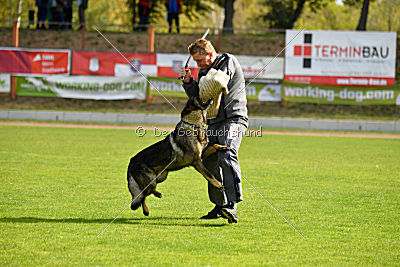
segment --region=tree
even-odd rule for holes
[[[225,33],[229,33],[233,34],[234,33],[233,28],[234,8],[234,4],[235,0],[217,0],[214,2],[220,6],[220,7],[224,8],[224,15],[223,32]]]
[[[229,33],[233,34],[234,33],[233,28],[234,7],[234,1],[236,0],[225,0],[224,6],[225,10],[225,17],[223,27],[223,32],[225,33]]]
[[[343,3],[346,5],[352,6],[352,7],[356,6],[357,7],[361,6],[361,1],[362,1],[362,6],[359,21],[356,30],[361,31],[365,31],[366,29],[368,13],[369,9],[369,5],[370,1],[368,0],[344,0]]]
[[[367,20],[368,14],[369,4],[369,0],[364,0],[358,25],[356,29],[358,31],[365,31],[366,29]]]
[[[128,5],[130,10],[131,10],[132,18],[132,30],[135,30],[136,28],[136,0],[127,0]]]
[[[292,29],[295,23],[300,16],[307,1],[309,7],[312,12],[315,12],[327,4],[322,0],[308,0],[310,1],[302,0],[265,0],[261,2],[270,8],[266,15],[263,16],[263,19],[269,23],[269,28],[284,29]]]

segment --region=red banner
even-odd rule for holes
[[[157,53],[157,68],[158,66],[157,76],[160,77],[177,78],[181,69],[185,65],[188,58],[188,54],[163,53]],[[189,67],[191,71],[192,77],[197,78],[198,73],[200,69],[195,62],[191,59],[189,62]]]
[[[39,50],[31,49],[7,48],[0,48],[0,72],[4,73],[8,73],[16,75],[20,74],[24,75],[29,74],[40,75],[63,74],[68,74],[70,64],[69,60],[70,56],[70,50],[51,50],[37,49]]]
[[[157,58],[155,53],[124,53],[120,54],[115,52],[101,52],[79,51],[73,51],[72,56],[72,74],[79,75],[91,75],[114,76],[126,76],[135,75],[139,72],[145,75],[157,75]]]
[[[177,78],[178,78],[179,74],[179,71],[174,70],[174,68],[172,67],[168,67],[158,66],[158,70],[157,75],[158,77]],[[191,76],[195,79],[197,79],[198,73],[200,69],[201,68],[189,68],[191,71]]]

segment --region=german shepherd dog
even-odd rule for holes
[[[176,126],[175,130],[164,139],[146,148],[131,158],[127,173],[128,187],[132,197],[131,210],[137,210],[141,204],[145,216],[149,216],[149,209],[145,202],[145,198],[151,194],[161,199],[162,194],[156,190],[156,185],[166,180],[169,171],[173,171],[181,169],[185,167],[192,166],[200,173],[204,176],[204,178],[221,191],[225,190],[223,186],[203,165],[202,159],[217,151],[225,151],[230,149],[229,147],[216,144],[207,147],[208,141],[206,125],[206,114],[207,110],[212,103],[212,98],[203,104],[198,97],[190,97],[181,113],[181,120]]]

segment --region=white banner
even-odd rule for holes
[[[138,75],[138,71],[144,75],[147,76],[156,76],[157,74],[157,66],[155,65],[141,65],[140,69],[138,70],[133,68],[130,64],[115,64],[114,68],[114,72],[115,76],[120,77],[127,77],[136,76]]]
[[[19,77],[18,84],[17,95],[44,96],[51,96],[67,98],[106,100],[139,99],[145,100],[146,96],[147,81],[143,76],[129,77],[117,77],[95,76],[50,76],[46,77]]]
[[[9,93],[11,89],[11,81],[10,83],[11,78],[10,74],[8,74],[0,73],[0,92],[3,93]]]
[[[255,78],[262,79],[277,79],[282,80],[284,76],[284,57],[279,57],[275,58],[273,57],[253,56],[235,55],[239,62],[242,68],[244,76],[247,79]],[[175,78],[179,76],[179,71],[185,64],[188,58],[189,54],[160,53],[157,53],[158,77],[166,77]],[[189,62],[189,67],[191,70],[193,78],[197,76],[199,69],[195,61],[191,58]]]
[[[321,84],[352,86],[382,86],[393,85],[395,81],[396,41],[397,36],[395,32],[374,32],[330,31],[314,31],[286,30],[285,80],[291,81]]]
[[[252,56],[236,55],[237,58],[242,68],[244,76],[247,79],[253,78],[262,79],[277,79],[282,80],[284,77],[284,57],[275,57],[277,58],[272,57]]]

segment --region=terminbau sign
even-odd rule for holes
[[[316,57],[323,57],[330,58],[328,57],[349,58],[367,58],[386,59],[389,55],[389,47],[381,47],[371,46],[373,47],[365,46],[360,46],[356,47],[352,46],[346,47],[342,47],[334,45],[328,46],[330,45],[315,45]]]
[[[395,81],[396,41],[396,32],[361,32],[339,31],[306,31],[299,33],[299,30],[288,30],[286,33],[286,40],[287,48],[285,70],[285,80],[295,82],[300,82],[314,84],[336,85],[343,86],[385,86],[394,85]]]

